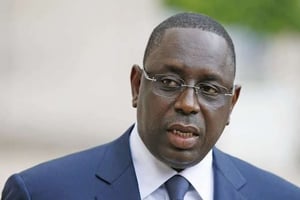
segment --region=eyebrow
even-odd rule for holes
[[[187,67],[183,64],[177,63],[177,65],[176,66],[171,64],[165,64],[163,65],[163,69],[172,73],[174,73],[178,75],[185,75],[185,73],[184,68]],[[222,83],[225,81],[221,78],[221,76],[215,73],[210,73],[212,74],[204,74],[198,75],[197,79],[203,81],[216,81]]]
[[[223,82],[220,76],[215,74],[203,74],[205,75],[201,75],[201,79],[203,80],[210,81],[214,81]]]
[[[185,65],[180,63],[176,63],[176,67],[175,64],[163,64],[163,69],[166,70],[167,70],[174,73],[179,74],[184,74],[184,69]]]

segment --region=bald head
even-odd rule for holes
[[[173,28],[194,28],[199,29],[205,31],[212,32],[224,38],[228,45],[231,55],[232,62],[234,69],[235,73],[235,52],[233,43],[231,38],[223,26],[219,23],[213,19],[205,15],[194,13],[181,13],[176,15],[172,16],[161,23],[154,29],[149,39],[144,55],[143,64],[145,65],[146,61],[148,57],[153,51],[153,50],[159,46],[166,30]]]

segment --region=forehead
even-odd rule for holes
[[[154,49],[150,54],[145,64],[148,70],[163,72],[169,68],[175,68],[184,72],[196,75],[198,74],[209,73],[225,78],[229,79],[228,81],[234,77],[233,63],[229,49],[226,40],[222,37],[214,33],[194,28],[171,28],[166,30],[160,42],[159,46]]]

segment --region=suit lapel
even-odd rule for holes
[[[132,161],[129,144],[129,137],[132,127],[126,131],[126,133],[116,140],[109,144],[107,144],[107,148],[100,165],[96,173],[96,175],[99,179],[100,184],[97,190],[97,197],[94,198],[98,200],[103,199],[117,200],[122,199],[139,200],[140,196],[136,177]]]
[[[95,200],[109,199],[112,200],[126,199],[135,200],[140,200],[140,196],[136,176],[133,165],[131,155],[129,144],[129,137],[132,127],[131,127],[118,139],[106,145],[106,150],[99,166],[97,170],[96,175],[99,180],[99,184],[97,184]],[[213,159],[214,177],[214,200],[247,200],[239,191],[246,183],[246,179],[242,175],[228,156],[216,148],[214,148],[213,153],[214,161]]]
[[[228,156],[219,150],[215,148],[214,147],[213,153],[214,151],[214,158],[213,162],[214,172],[214,200],[246,200],[246,198],[241,194],[239,190],[246,184],[246,180],[242,175]]]

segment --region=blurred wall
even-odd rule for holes
[[[99,1],[41,0],[1,0],[0,5],[0,87],[1,91],[0,108],[0,189],[9,175],[44,161],[76,151],[103,143],[117,137],[131,124],[135,121],[135,111],[131,106],[129,75],[131,66],[136,63],[141,65],[144,48],[152,28],[173,11],[165,10],[157,0]],[[295,96],[295,89],[299,90],[295,83],[289,83],[291,75],[298,81],[294,65],[298,63],[297,55],[292,56],[293,63],[284,61],[282,52],[299,51],[296,46],[300,44],[298,36],[293,39],[286,35],[279,37],[284,39],[272,38],[263,43],[256,37],[233,29],[232,34],[237,47],[238,67],[238,82],[243,84],[241,99],[233,113],[231,123],[218,145],[222,148],[259,166],[271,170],[300,185],[299,170],[299,153],[297,133],[299,114],[299,96]],[[286,79],[282,79],[284,71]],[[289,72],[285,71],[288,64]],[[297,113],[294,105],[298,106]]]
[[[0,35],[0,59],[0,87],[1,91],[0,108],[0,189],[9,174],[16,172],[45,160],[85,148],[101,144],[118,136],[130,126],[135,120],[135,111],[131,106],[131,94],[129,80],[131,66],[136,63],[141,65],[144,48],[149,34],[153,27],[161,20],[163,13],[158,2],[150,0],[109,1],[81,0],[77,1],[63,0],[1,0],[0,5]]]
[[[253,32],[234,28],[231,29],[236,48],[237,56],[237,83],[243,85],[239,101],[232,115],[231,124],[225,131],[222,138],[219,142],[219,146],[237,156],[243,158],[258,166],[271,171],[282,176],[300,186],[300,146],[299,134],[300,126],[299,122],[300,116],[300,79],[298,78],[300,61],[299,53],[300,51],[300,34],[283,32],[284,33],[271,37],[264,37]]]

